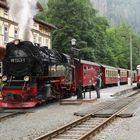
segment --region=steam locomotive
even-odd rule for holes
[[[66,96],[70,96],[68,94],[74,90],[75,90],[71,76],[72,68],[70,65],[70,58],[69,56],[62,53],[60,53],[54,50],[50,50],[46,47],[40,47],[36,44],[31,43],[33,42],[16,40],[13,42],[11,42],[7,44],[5,57],[3,61],[3,74],[2,78],[3,84],[2,89],[1,87],[2,100],[0,100],[0,106],[2,107],[15,108],[20,108],[33,107],[39,103],[46,101],[53,98],[61,98]],[[66,93],[67,95],[64,94]]]
[[[107,86],[120,84],[126,84],[130,75],[130,70],[112,67],[84,60],[73,58],[73,57],[63,53],[61,53],[55,50],[51,50],[44,46],[40,46],[29,41],[24,41],[16,40],[7,44],[6,49],[5,56],[3,60],[3,72],[2,79],[3,85],[0,90],[2,98],[0,98],[0,107],[11,108],[27,108],[36,106],[36,105],[49,100],[56,99],[66,98],[77,94],[79,89],[83,92],[90,91],[94,89],[94,84],[96,80],[96,75],[102,72],[102,85]],[[133,81],[136,81],[136,73],[134,70],[133,75]]]

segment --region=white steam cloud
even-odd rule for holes
[[[10,8],[10,13],[14,20],[15,21],[19,24],[19,39],[26,40],[26,41],[30,40],[31,28],[32,23],[34,15],[37,13],[36,4],[37,4],[37,0],[7,0],[8,4]]]

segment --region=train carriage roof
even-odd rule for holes
[[[99,64],[94,62],[83,60],[81,60],[81,64],[86,64],[91,65],[102,66]],[[77,59],[76,59],[77,61],[79,60]]]
[[[115,67],[109,66],[102,64],[100,65],[104,68],[115,70],[119,70]]]
[[[114,67],[101,64],[101,66],[107,69],[118,70],[127,72],[125,71],[130,71],[128,69],[120,68],[118,68]]]
[[[128,69],[120,68],[118,68],[118,70],[123,71],[130,71]]]

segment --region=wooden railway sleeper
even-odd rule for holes
[[[115,119],[117,118],[118,114],[119,114],[129,106],[135,102],[135,101],[139,99],[135,99],[129,103],[124,107],[122,109],[115,113],[101,124],[99,124],[96,128],[92,128],[94,129],[90,131],[86,134],[78,139],[79,140],[84,140],[88,138],[92,135],[97,132],[99,132],[99,130],[102,130],[100,129],[105,128],[106,124],[107,125]]]
[[[92,118],[94,115],[94,113],[91,113],[77,120],[72,122],[72,123],[67,124],[64,126],[58,129],[53,131],[54,132],[51,132],[48,134],[35,139],[36,140],[44,140],[51,139],[58,135],[66,130],[65,128],[69,126],[69,125],[74,127],[75,126],[82,123],[83,122],[85,122],[87,120],[93,119]],[[110,104],[100,108],[99,110],[95,111],[96,112],[97,112],[104,109],[108,107],[110,107],[114,105],[114,103],[110,103]],[[77,129],[80,130],[90,130],[92,129],[88,129],[86,128],[87,129],[81,128],[83,129],[79,128]],[[57,133],[57,135],[53,135],[56,133]]]

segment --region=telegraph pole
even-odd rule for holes
[[[133,66],[132,68],[133,64],[132,61],[133,63],[132,56],[132,36],[130,32],[129,36],[129,40],[130,52],[130,72],[131,84],[132,86],[132,74]]]

